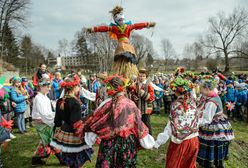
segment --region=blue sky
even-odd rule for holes
[[[248,0],[32,0],[30,12],[31,15],[29,19],[31,23],[24,33],[31,35],[34,41],[52,50],[57,50],[58,46],[58,40],[63,39],[71,41],[74,37],[75,32],[81,30],[82,27],[89,27],[103,23],[107,24],[111,22],[111,16],[108,12],[116,5],[122,4],[125,9],[125,13],[126,19],[135,22],[155,21],[158,24],[154,30],[149,29],[138,31],[138,33],[144,35],[154,43],[155,50],[160,54],[161,52],[160,43],[163,38],[166,38],[170,40],[178,54],[182,53],[185,44],[194,42],[198,37],[198,36],[206,31],[208,26],[208,18],[217,14],[220,10],[230,14],[235,7],[244,7],[248,8]],[[154,32],[152,37],[152,32]]]

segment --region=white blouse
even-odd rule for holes
[[[40,120],[44,123],[50,126],[53,126],[54,124],[55,112],[52,111],[51,102],[49,98],[45,95],[39,92],[38,92],[33,101],[32,118],[35,119]]]
[[[211,102],[207,102],[204,109],[203,109],[202,113],[202,117],[201,118],[200,117],[198,122],[199,126],[207,125],[205,124],[210,124],[212,121],[215,114],[216,114],[217,106],[215,103]]]

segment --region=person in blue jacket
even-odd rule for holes
[[[99,89],[101,85],[99,81],[98,82],[97,78],[95,74],[91,74],[93,75],[90,75],[89,87],[89,91],[96,93],[98,89]]]
[[[97,93],[97,91],[101,86],[100,82],[97,80],[97,78],[96,74],[91,74],[93,75],[90,75],[89,85],[88,84],[89,88],[89,91],[92,92]],[[96,106],[95,102],[90,101],[89,104],[89,113],[93,112],[96,108]]]
[[[52,86],[55,92],[56,100],[60,98],[61,92],[60,83],[62,82],[61,77],[61,73],[60,72],[56,72],[55,75],[55,77],[52,81]]]
[[[159,114],[160,114],[160,111],[161,103],[163,95],[163,91],[154,90],[154,95],[155,99],[154,104],[154,108],[153,112]],[[155,79],[154,82],[157,87],[158,85],[158,87],[163,89],[163,88],[162,84],[160,84],[158,79]]]
[[[17,124],[19,130],[22,134],[26,132],[25,121],[24,116],[24,112],[25,112],[27,107],[26,102],[29,97],[28,95],[24,97],[26,90],[22,88],[21,83],[21,78],[17,77],[14,77],[13,80],[13,89],[11,91],[11,99],[16,105],[16,107],[14,107],[14,111],[16,116]]]
[[[228,80],[226,81],[227,89],[224,100],[226,104],[229,102],[234,103],[232,104],[236,105],[237,99],[237,95],[236,91],[234,87],[234,82],[232,80]],[[236,106],[233,110],[229,110],[227,109],[228,118],[230,118],[234,120],[236,116],[235,112],[236,110]],[[232,117],[231,115],[232,113]]]
[[[247,91],[245,89],[245,84],[243,83],[241,83],[236,86],[237,97],[237,101],[236,106],[237,116],[239,120],[242,120],[243,110],[245,108],[247,101]]]

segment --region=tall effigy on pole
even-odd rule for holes
[[[145,28],[150,28],[155,26],[154,22],[134,23],[133,25],[131,21],[126,22],[122,7],[121,6],[117,6],[112,10],[110,12],[113,17],[114,23],[112,23],[108,26],[100,26],[89,28],[88,27],[87,32],[91,33],[98,32],[109,32],[110,37],[118,41],[118,43],[117,47],[115,51],[114,62],[112,67],[112,71],[117,74],[125,77],[130,79],[133,75],[137,75],[138,73],[137,64],[137,60],[135,50],[133,46],[129,43],[129,38],[133,30],[139,30]]]

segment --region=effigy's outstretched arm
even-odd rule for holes
[[[107,32],[112,31],[112,27],[110,26],[95,26],[97,27],[87,28],[87,32],[91,33],[98,32]]]
[[[144,23],[136,23],[131,25],[131,29],[134,30],[132,29],[136,30],[140,30],[140,29],[153,27],[157,24],[154,22],[148,22]]]

